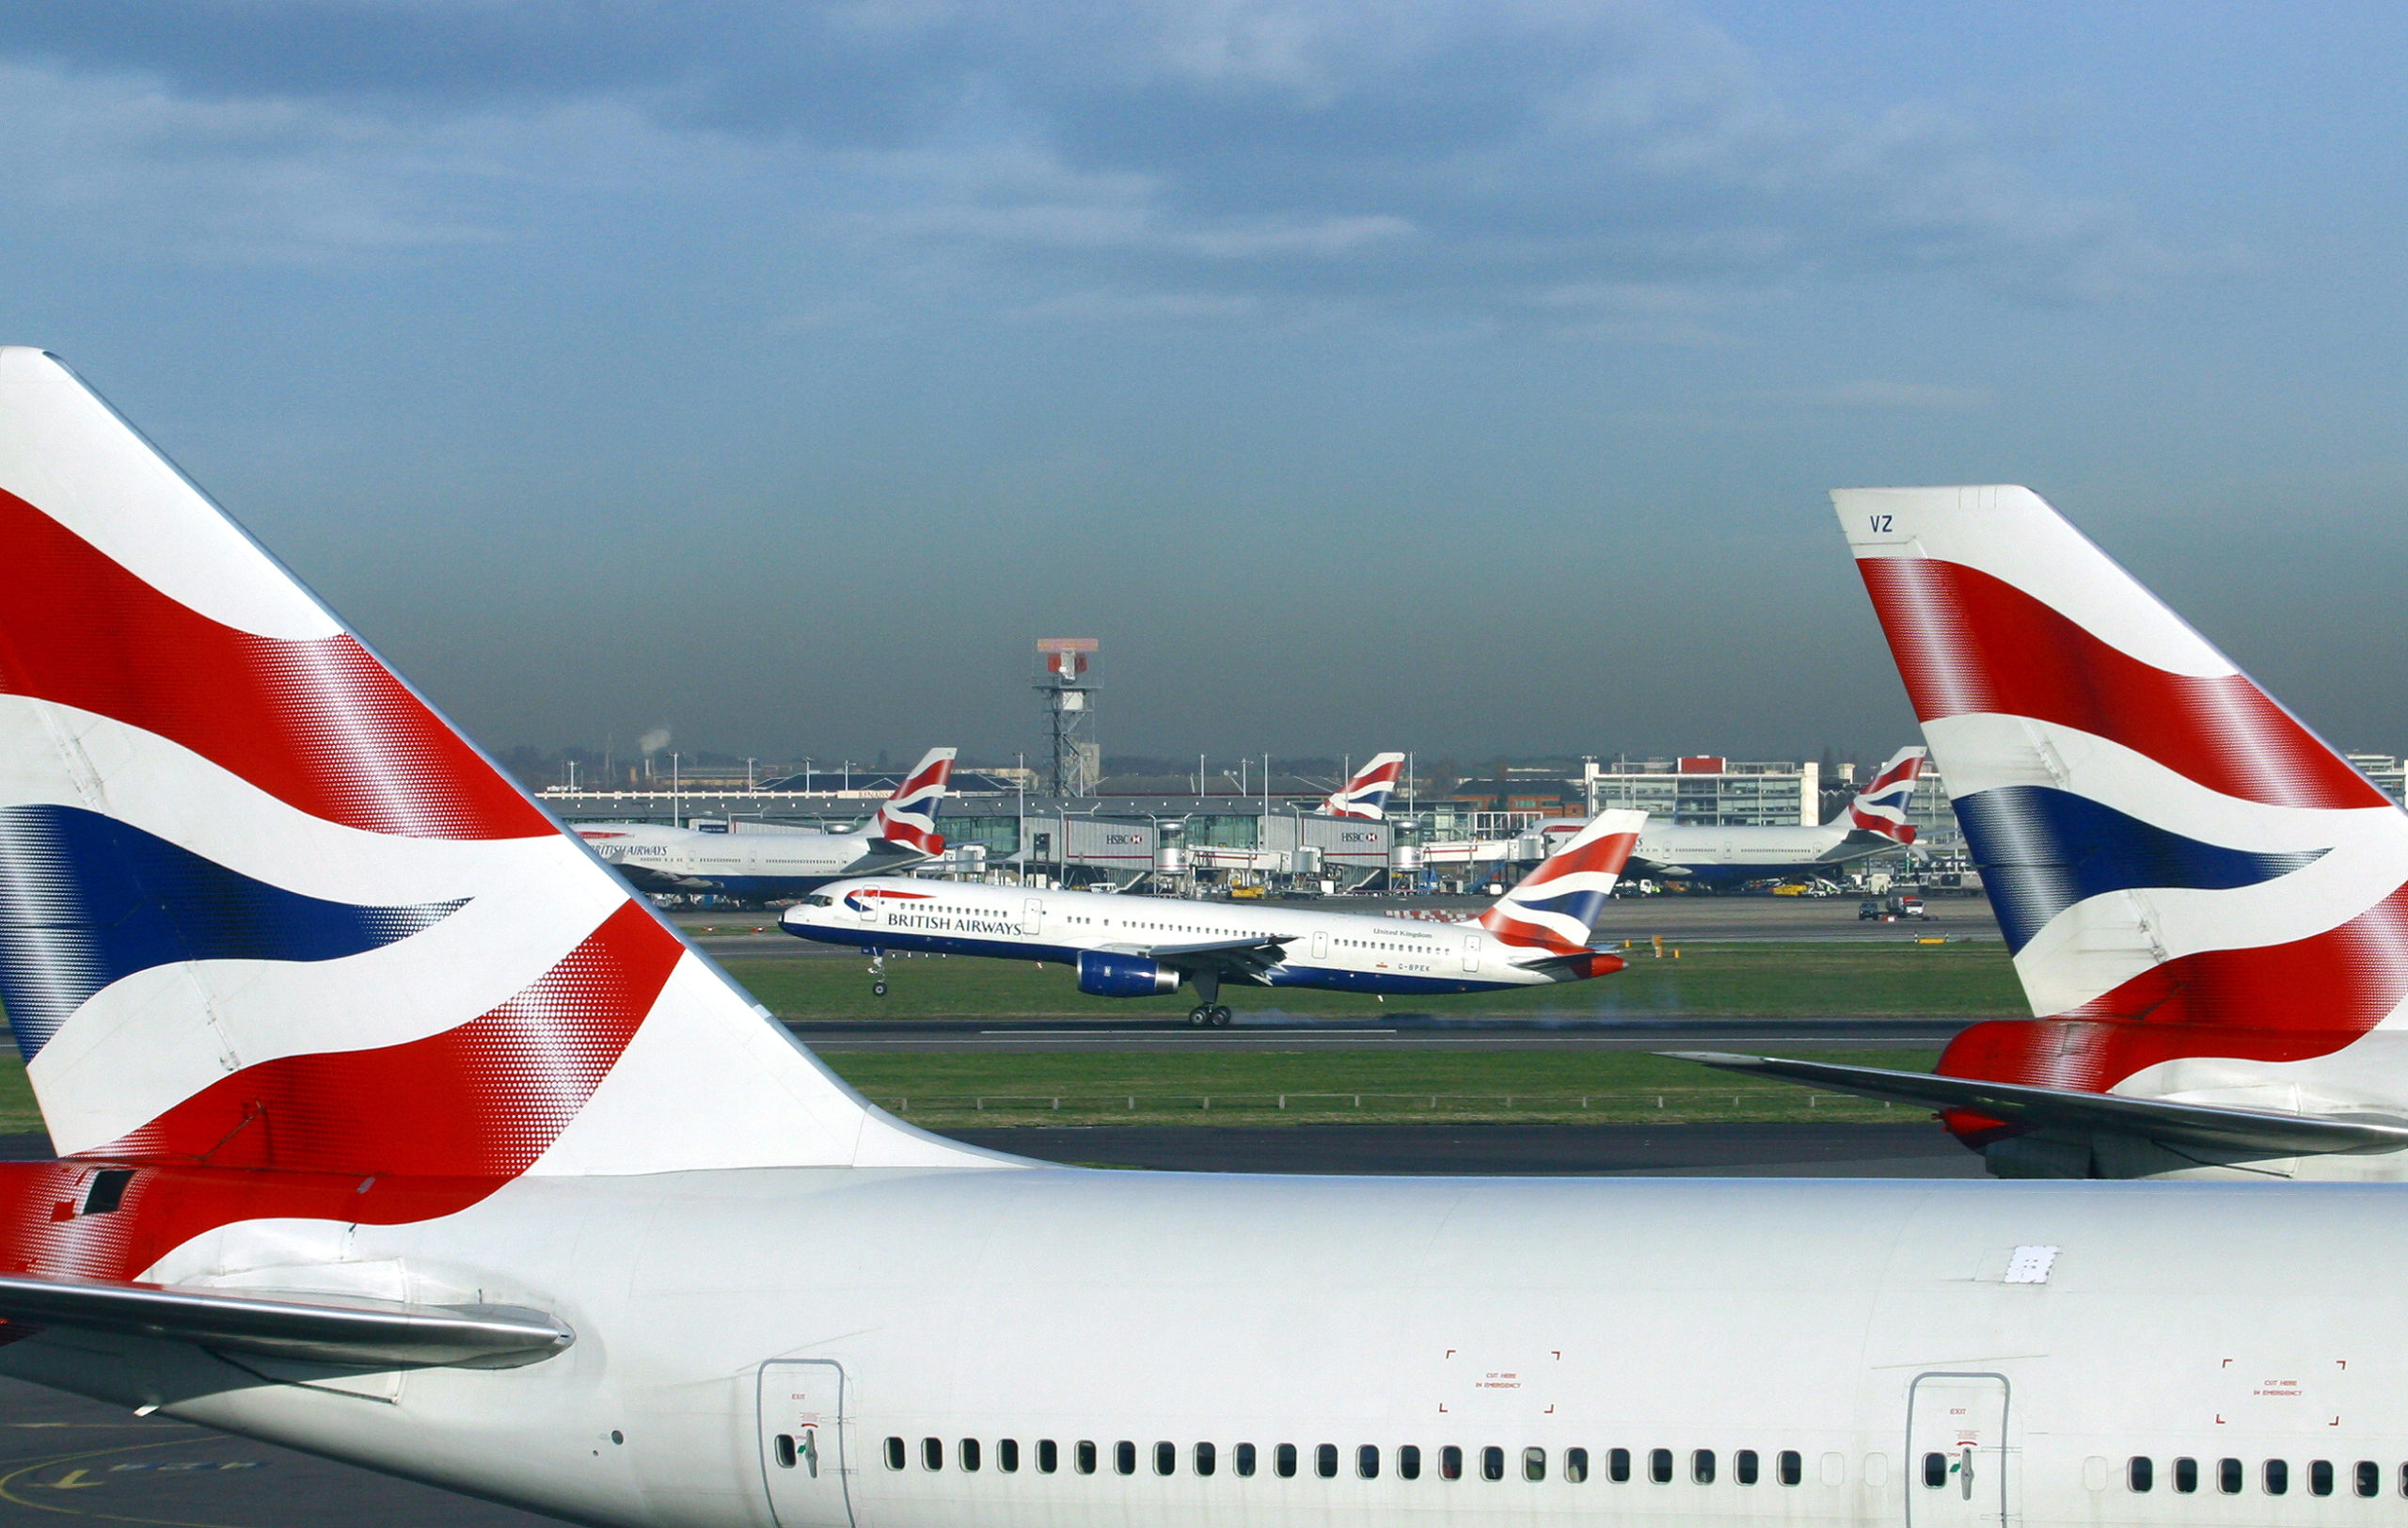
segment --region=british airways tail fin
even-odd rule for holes
[[[2012,486],[1839,490],[1832,499],[2038,1021],[1978,1025],[1951,1046],[1941,1066],[1952,1074],[2087,1090],[2166,1091],[2189,1058],[2292,1062],[2327,1055],[2400,1013],[2408,995],[2408,815],[2028,488]]]
[[[1384,820],[1386,803],[1399,782],[1406,756],[1401,752],[1377,753],[1321,804],[1321,810],[1328,816],[1374,821]]]
[[[936,831],[936,819],[948,785],[958,750],[951,748],[932,748],[923,756],[876,814],[870,836],[931,857],[943,853],[946,840]]]
[[[1867,833],[1888,838],[1901,845],[1912,845],[1918,832],[1907,816],[1926,755],[1925,748],[1910,746],[1898,751],[1877,772],[1863,791],[1852,798],[1842,821],[1852,833]]]
[[[958,1162],[969,1154],[884,1117],[835,1079],[357,641],[348,629],[53,356],[0,348],[0,994],[56,1149],[124,1161],[492,1181],[517,1176],[765,1165]]]
[[[1503,942],[1558,953],[1583,950],[1636,844],[1646,817],[1644,810],[1616,809],[1603,812],[1564,843],[1480,916],[1478,923]]]

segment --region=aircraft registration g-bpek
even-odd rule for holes
[[[694,1528],[1036,1528],[1645,1522],[1959,1528],[2376,1521],[2396,1508],[2408,1444],[2408,1218],[2393,1186],[1265,1178],[1049,1168],[930,1138],[867,1106],[766,1017],[49,356],[0,350],[0,975],[59,1161],[0,1166],[0,1371],[582,1521]]]
[[[1080,991],[1101,998],[1166,995],[1191,983],[1198,995],[1190,1024],[1228,1026],[1233,1015],[1219,1000],[1224,984],[1314,988],[1384,995],[1456,994],[1590,979],[1624,968],[1620,955],[1589,947],[1588,939],[1646,818],[1641,811],[1602,812],[1473,922],[1462,924],[1090,892],[1054,892],[904,878],[865,879],[833,883],[781,915],[782,928],[805,939],[857,947],[1072,963]]]

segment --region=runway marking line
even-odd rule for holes
[[[17,1484],[22,1477],[61,1465],[126,1454],[217,1440],[216,1437],[194,1427],[192,1436],[58,1456],[29,1463],[0,1474],[0,1499],[38,1510],[109,1521],[144,1525],[148,1528],[244,1528],[244,1525],[130,1516],[87,1509],[59,1502],[45,1503],[17,1494]],[[104,1485],[105,1481],[76,1479],[87,1472],[79,1467],[58,1482],[28,1482],[25,1488],[86,1488]]]

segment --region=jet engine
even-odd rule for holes
[[[1180,984],[1181,973],[1147,958],[1104,952],[1085,951],[1077,956],[1077,986],[1082,993],[1097,996],[1124,997],[1153,995],[1175,992]]]

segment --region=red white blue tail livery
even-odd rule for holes
[[[1923,747],[1901,748],[1877,773],[1871,783],[1852,800],[1847,813],[1850,831],[1877,835],[1901,845],[1911,845],[1916,839],[1916,828],[1909,819],[1908,810],[1926,755]]]
[[[1369,820],[1384,820],[1387,802],[1399,783],[1405,762],[1405,755],[1395,752],[1377,753],[1338,790],[1323,800],[1321,810],[1330,817]]]
[[[1583,950],[1640,836],[1646,816],[1643,811],[1618,809],[1603,812],[1564,843],[1480,916],[1479,923],[1504,943],[1556,954],[1573,954]]]
[[[937,812],[945,794],[957,752],[953,747],[929,750],[878,811],[873,826],[873,836],[932,857],[942,854],[946,841],[936,830]]]

